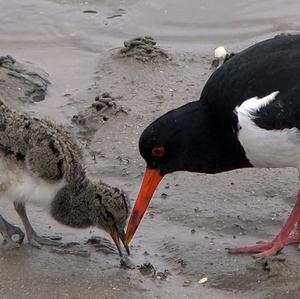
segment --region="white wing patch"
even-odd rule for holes
[[[254,97],[247,100],[242,103],[242,105],[236,108],[236,112],[242,114],[250,116],[251,115],[262,107],[267,106],[270,102],[274,100],[279,93],[279,91],[276,91],[262,98]]]
[[[295,167],[300,169],[300,132],[297,128],[293,128],[280,130],[268,130],[258,127],[253,120],[253,113],[259,110],[261,107],[269,105],[275,98],[279,92],[277,91],[263,98],[254,97],[243,102],[241,106],[237,107],[235,111],[236,111],[240,128],[238,134],[238,138],[245,151],[247,157],[251,164],[256,167]]]

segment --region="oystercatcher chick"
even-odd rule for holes
[[[294,167],[300,170],[300,84],[299,80],[300,68],[300,35],[286,35],[269,39],[256,44],[233,56],[213,73],[204,87],[199,100],[185,105],[169,112],[157,119],[145,129],[140,138],[139,145],[141,155],[145,159],[147,166],[141,188],[133,209],[126,233],[125,244],[130,242],[140,222],[158,184],[165,175],[177,171],[187,171],[213,174],[246,167]],[[276,255],[285,245],[292,243],[300,243],[300,191],[297,197],[296,203],[288,219],[279,233],[274,239],[268,242],[260,242],[255,245],[229,249],[229,253],[257,253],[257,257]]]
[[[50,122],[29,117],[25,114],[18,113],[10,109],[2,99],[0,100],[0,198],[12,201],[17,212],[23,223],[29,243],[38,248],[42,245],[59,245],[59,242],[46,238],[41,237],[36,233],[28,219],[25,206],[27,202],[33,202],[47,206],[53,218],[63,224],[76,228],[84,228],[95,226],[105,230],[111,235],[121,256],[120,239],[124,241],[124,228],[129,212],[129,205],[127,197],[123,192],[102,182],[96,182],[89,179],[86,173],[82,157],[82,153],[73,136],[61,127],[56,126]],[[9,223],[0,214],[0,230],[5,241],[14,246],[19,246],[25,237],[21,229]],[[18,241],[14,241],[13,235],[19,235]]]

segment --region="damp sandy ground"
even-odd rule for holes
[[[77,135],[83,146],[89,172],[94,177],[123,188],[134,202],[142,176],[144,164],[138,153],[137,142],[143,128],[159,115],[186,102],[198,99],[203,85],[212,71],[210,65],[214,48],[222,44],[232,51],[237,51],[255,42],[282,32],[294,32],[300,29],[300,5],[298,1],[248,1],[228,0],[225,4],[217,0],[206,1],[198,0],[181,1],[177,0],[154,1],[138,0],[119,1],[113,0],[90,1],[0,0],[0,56],[9,54],[29,68],[35,66],[47,72],[50,84],[44,101],[34,103],[20,99],[27,89],[25,82],[10,84],[10,79],[0,71],[1,94],[17,108],[65,125]],[[79,242],[68,251],[59,251],[46,247],[39,250],[24,244],[21,248],[13,250],[0,246],[0,298],[210,298],[223,299],[300,298],[300,253],[295,245],[285,248],[278,258],[256,262],[248,255],[228,255],[223,248],[255,242],[260,239],[270,239],[278,230],[292,208],[297,191],[297,174],[295,170],[258,170],[250,169],[215,175],[179,173],[167,176],[161,184],[131,246],[131,261],[138,266],[150,262],[156,270],[121,269],[119,257],[114,253],[85,243],[92,236],[109,237],[96,229],[82,230],[69,229],[54,222],[40,206],[27,207],[34,226],[41,234],[58,234],[66,242]],[[119,57],[115,55],[126,40],[139,36],[154,36],[160,47],[170,54],[171,60],[153,63],[137,61],[130,57]],[[97,113],[92,109],[96,97],[102,98],[103,93],[108,93],[112,105]],[[20,224],[11,206],[1,203],[1,214],[15,224]],[[74,115],[86,119],[84,125],[74,121]],[[199,285],[199,280],[206,277],[208,281]]]

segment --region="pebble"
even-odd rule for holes
[[[168,194],[164,193],[162,193],[161,196],[162,199],[166,199],[168,196]]]
[[[198,283],[201,284],[203,284],[207,282],[208,280],[208,278],[206,277],[204,277],[200,279]]]
[[[145,262],[145,263],[139,266],[138,265],[140,273],[144,275],[155,275],[156,271],[153,265],[149,262]]]

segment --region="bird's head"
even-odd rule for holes
[[[146,169],[141,187],[134,207],[132,211],[126,234],[125,244],[128,245],[134,234],[148,206],[153,194],[162,178],[167,174],[177,171],[206,171],[205,167],[209,168],[214,159],[206,153],[215,146],[209,143],[215,138],[210,138],[211,133],[207,124],[204,109],[199,101],[195,101],[187,104],[177,109],[170,111],[156,120],[145,129],[140,138],[139,143],[140,152],[146,163]],[[200,158],[206,156],[204,164]],[[207,141],[203,145],[203,140]]]
[[[98,227],[108,232],[111,236],[114,242],[118,249],[120,255],[122,256],[120,241],[121,240],[129,256],[129,251],[128,246],[124,244],[125,234],[124,230],[129,213],[130,207],[128,198],[124,192],[118,189],[105,184],[101,182],[97,184],[97,189],[95,193],[96,213],[96,218],[94,221]]]

